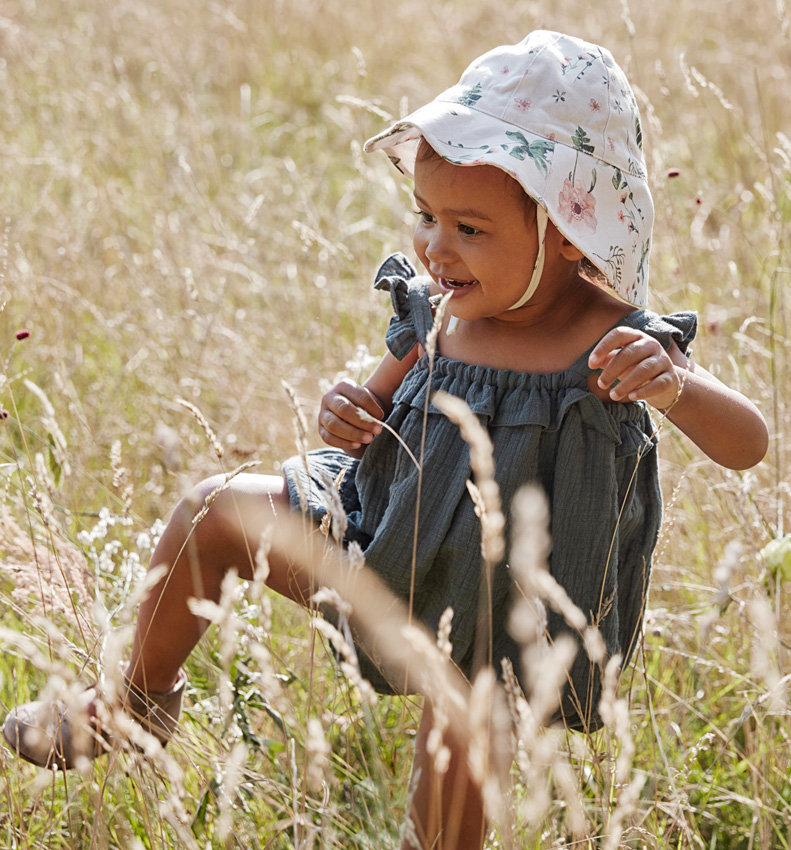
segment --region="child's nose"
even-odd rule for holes
[[[425,251],[428,259],[433,263],[438,263],[446,261],[454,256],[451,240],[444,228],[434,227],[428,237]]]

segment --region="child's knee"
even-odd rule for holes
[[[215,475],[201,481],[195,485],[182,497],[173,510],[168,523],[169,528],[184,537],[195,535],[203,536],[210,531],[214,536],[227,522],[227,512],[221,502],[221,498],[226,491],[220,489],[225,482],[225,475]]]
[[[224,540],[231,543],[241,535],[247,538],[252,534],[258,535],[271,518],[273,507],[281,508],[286,485],[281,478],[262,475],[239,475],[229,481],[223,473],[205,478],[194,486],[180,502],[173,514],[182,522],[188,522],[197,537],[214,541]]]
[[[222,488],[227,484],[226,490],[230,488],[232,481],[227,483],[223,474],[217,474],[204,479],[197,484],[193,485],[189,491],[183,497],[179,504],[184,510],[189,512],[194,516],[208,506],[217,501],[222,492],[226,492]]]

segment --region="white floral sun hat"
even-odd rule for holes
[[[457,83],[432,101],[365,143],[365,151],[384,150],[401,171],[413,178],[417,149],[422,136],[442,158],[459,165],[493,164],[513,176],[548,215],[560,232],[599,269],[620,298],[638,307],[645,306],[648,283],[648,264],[654,208],[647,184],[638,107],[627,79],[607,49],[565,35],[547,31],[534,31],[518,44],[498,47],[472,62]]]

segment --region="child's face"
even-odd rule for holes
[[[531,279],[537,252],[537,235],[534,210],[518,184],[500,169],[487,165],[461,167],[434,157],[417,160],[415,172],[415,197],[419,212],[419,221],[414,237],[414,246],[417,254],[442,293],[451,293],[450,313],[468,321],[484,317],[518,318],[514,314],[503,315],[523,295]]]

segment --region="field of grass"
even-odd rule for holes
[[[411,251],[410,189],[382,156],[363,157],[361,142],[456,80],[472,57],[542,26],[606,43],[635,85],[642,110],[657,212],[650,309],[696,309],[702,322],[694,358],[759,404],[769,423],[772,447],[764,463],[746,474],[719,469],[666,424],[660,449],[666,509],[642,647],[622,680],[609,728],[589,738],[569,734],[523,742],[503,812],[487,847],[786,848],[791,844],[791,751],[788,691],[791,544],[789,420],[791,285],[791,14],[782,0],[539,3],[534,0],[406,0],[388,5],[367,0],[4,0],[0,9],[0,404],[8,416],[0,421],[0,710],[97,674],[100,661],[123,656],[139,580],[161,522],[191,482],[254,460],[269,471],[297,450],[287,380],[311,423],[324,388],[342,371],[359,379],[382,350],[390,305],[369,285],[377,265],[392,250]],[[119,753],[84,773],[47,773],[0,753],[0,846],[12,848],[396,848],[420,703],[414,699],[367,701],[341,676],[307,614],[282,601],[239,594],[223,621],[193,654],[183,730],[161,759]],[[199,423],[179,399],[200,409],[226,450],[219,461]]]

